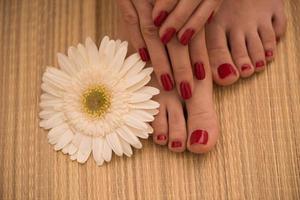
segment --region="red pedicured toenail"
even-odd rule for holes
[[[265,62],[263,61],[260,61],[256,62],[256,68],[263,68],[261,67],[265,66]]]
[[[207,23],[210,23],[212,21],[214,14],[214,10],[209,17],[207,21]]]
[[[167,136],[166,138],[166,135],[157,135],[157,140],[159,141],[166,140]]]
[[[147,60],[148,62],[150,58],[147,48],[140,48],[139,51],[140,56],[142,60],[146,62]]]
[[[180,39],[180,43],[183,45],[187,45],[195,32],[193,29],[187,29],[184,33]]]
[[[182,98],[186,100],[187,99],[191,98],[192,96],[191,88],[189,83],[184,81],[180,83],[180,89]]]
[[[173,148],[177,148],[182,147],[182,142],[180,141],[173,141],[171,144],[172,149]]]
[[[154,21],[154,25],[158,27],[162,25],[163,21],[164,22],[168,15],[168,12],[166,11],[161,11],[157,17],[156,17]]]
[[[272,57],[273,55],[273,51],[271,50],[266,50],[265,52],[265,56],[268,57]]]
[[[207,144],[208,140],[208,132],[203,130],[196,130],[191,134],[190,141],[190,145],[197,144],[205,144],[203,145]]]
[[[194,73],[197,79],[199,80],[203,80],[205,77],[205,71],[203,63],[195,63],[194,66]]]
[[[164,74],[162,75],[161,76],[161,81],[163,86],[166,91],[169,91],[173,89],[173,83],[169,74]]]
[[[247,71],[251,69],[251,66],[248,64],[244,64],[243,66],[242,64],[241,70],[243,71]]]
[[[236,75],[236,72],[232,65],[228,63],[225,63],[223,64],[218,67],[218,73],[220,78],[223,79],[229,76],[230,75]]]
[[[168,28],[165,32],[165,33],[161,38],[161,40],[163,44],[167,44],[171,39],[176,32],[176,29],[174,28]]]

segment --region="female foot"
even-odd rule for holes
[[[204,34],[204,32],[195,36],[195,37],[190,46],[190,53],[191,61],[195,67],[194,70],[196,77],[194,83],[195,87],[193,97],[185,101],[187,113],[187,121],[185,118],[183,108],[180,97],[176,91],[166,92],[162,90],[160,94],[155,97],[155,100],[160,103],[159,113],[156,115],[152,125],[154,129],[153,138],[154,142],[161,145],[168,145],[169,150],[176,152],[183,152],[186,148],[190,151],[196,153],[204,153],[209,151],[215,144],[217,140],[219,132],[218,129],[217,117],[214,109],[212,95],[212,81],[210,68],[207,55]],[[157,87],[159,83],[154,79],[152,79],[152,85]],[[179,42],[175,38],[174,41]],[[173,41],[170,41],[171,45]]]
[[[238,80],[239,76],[244,77],[249,77],[255,72],[259,72],[265,69],[266,63],[273,60],[275,56],[276,43],[284,34],[286,27],[286,20],[282,0],[262,0],[258,1],[250,0],[243,0],[239,1],[233,0],[224,0],[219,10],[213,18],[206,28],[207,42],[208,51],[213,74],[214,81],[218,84],[223,85],[229,85]]]

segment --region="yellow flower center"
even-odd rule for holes
[[[98,85],[90,87],[83,93],[82,98],[83,111],[93,118],[99,118],[103,116],[107,112],[111,105],[111,94],[109,90],[105,87],[101,85]]]

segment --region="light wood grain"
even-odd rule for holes
[[[171,199],[300,199],[300,66],[300,29],[300,2],[296,0],[285,1],[288,18],[288,31],[284,40],[279,44],[276,61],[270,65],[266,71],[226,88],[215,87],[215,99],[221,127],[221,136],[215,149],[207,155],[195,155],[188,153],[176,154],[154,144],[151,140],[143,141],[144,149],[134,151],[134,158],[122,158],[114,156],[111,163],[98,168],[91,158],[84,166],[74,162],[61,153],[56,153],[47,142],[45,131],[38,127],[38,118],[41,77],[47,65],[57,65],[56,52],[66,52],[67,47],[82,42],[89,35],[98,42],[106,34],[116,37],[118,32],[117,19],[118,12],[114,1],[94,0],[0,0],[0,199]]]

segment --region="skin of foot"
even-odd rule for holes
[[[219,131],[217,117],[214,107],[212,94],[213,86],[212,81],[211,68],[209,64],[206,44],[205,41],[205,32],[203,31],[197,34],[191,42],[189,48],[180,44],[180,43],[175,37],[168,43],[168,49],[170,54],[170,59],[173,65],[178,65],[179,62],[186,61],[193,64],[195,91],[191,99],[183,101],[177,90],[167,91],[162,89],[154,74],[149,84],[150,85],[160,89],[160,94],[155,96],[153,99],[160,103],[159,112],[152,123],[152,126],[154,130],[153,137],[154,144],[165,145],[173,152],[184,152],[187,148],[190,152],[197,153],[204,153],[210,151],[215,145],[219,135]],[[119,26],[118,37],[123,40],[128,40],[129,36],[123,20],[119,19]],[[129,45],[129,54],[134,52],[132,45]]]
[[[224,0],[221,6],[210,22],[206,27],[206,37],[210,63],[212,68],[213,78],[216,83],[223,86],[231,84],[235,82],[241,77],[248,77],[265,69],[267,62],[274,60],[276,53],[276,41],[279,41],[283,37],[286,27],[286,18],[284,12],[284,8],[282,0],[261,0],[257,1],[253,0]]]

